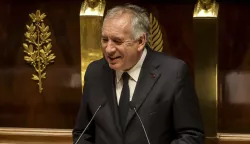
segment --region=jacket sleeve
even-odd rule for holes
[[[84,85],[80,108],[77,116],[75,126],[72,132],[73,138],[73,142],[75,143],[79,138],[78,144],[94,144],[95,142],[94,143],[95,138],[94,133],[95,128],[94,127],[94,121],[90,124],[88,128],[82,136],[81,135],[85,128],[89,122],[92,116],[92,114],[88,106],[88,98],[90,94],[89,91],[90,84],[89,79],[90,79],[89,76],[90,71],[89,68],[88,68],[85,74],[85,78],[84,79],[85,83]],[[82,137],[79,139],[80,135]]]
[[[201,116],[199,108],[199,103],[192,80],[192,79],[188,71],[188,68],[186,64],[182,64],[179,71],[177,75],[177,81],[175,89],[175,95],[173,109],[173,116],[174,128],[176,137],[177,138],[170,143],[172,144],[203,144],[204,142],[204,136],[203,125]]]

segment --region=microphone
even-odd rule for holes
[[[144,131],[144,133],[146,137],[148,144],[151,144],[149,140],[148,136],[143,123],[138,113],[137,112],[136,107],[131,101],[129,102],[130,108],[134,110],[137,116],[138,117]]]
[[[85,132],[91,123],[95,116],[98,112],[100,109],[101,108],[105,106],[106,102],[105,100],[100,106],[99,104],[99,106],[95,112],[91,119],[81,134],[77,140],[74,144],[77,144],[81,138],[82,136]]]

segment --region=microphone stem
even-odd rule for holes
[[[147,133],[141,119],[137,112],[135,108],[133,108],[140,121],[145,134],[146,138],[148,142],[148,144],[151,144],[147,135]]]
[[[87,125],[84,130],[81,134],[78,139],[74,144],[77,144],[80,139],[87,129],[91,123],[97,113],[102,106],[101,104],[95,112],[91,119]]]

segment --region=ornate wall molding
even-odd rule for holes
[[[249,141],[250,143],[250,134],[243,134],[229,133],[218,133],[217,136],[220,141]]]
[[[0,128],[0,143],[16,143],[20,144],[35,143],[42,143],[53,144],[57,143],[64,144],[71,144],[72,142],[72,130],[66,129],[54,129],[28,128]]]
[[[149,42],[148,42],[150,47],[154,50],[160,52],[162,52],[163,48],[163,42],[162,33],[160,27],[160,26],[157,19],[151,14],[153,13],[150,13],[150,18],[149,16],[150,24],[150,31]]]
[[[49,37],[51,36],[51,32],[49,32],[49,26],[47,26],[43,23],[43,19],[47,16],[44,13],[40,15],[40,10],[37,10],[35,15],[34,13],[29,14],[30,18],[32,19],[32,23],[30,25],[26,25],[27,31],[24,35],[25,35],[25,41],[28,43],[23,43],[24,51],[24,52],[28,55],[24,56],[24,60],[28,63],[33,66],[36,72],[36,74],[32,74],[32,79],[39,82],[37,82],[37,83],[39,87],[39,92],[42,93],[43,89],[42,83],[42,79],[46,79],[46,74],[45,70],[47,66],[51,63],[53,63],[56,56],[53,54],[51,49],[52,47],[51,40]]]

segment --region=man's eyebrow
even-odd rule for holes
[[[118,37],[114,37],[111,39],[118,40],[124,40],[122,38]]]
[[[111,39],[116,40],[124,40],[124,38],[122,37],[117,36],[113,36],[112,38],[111,36]]]

